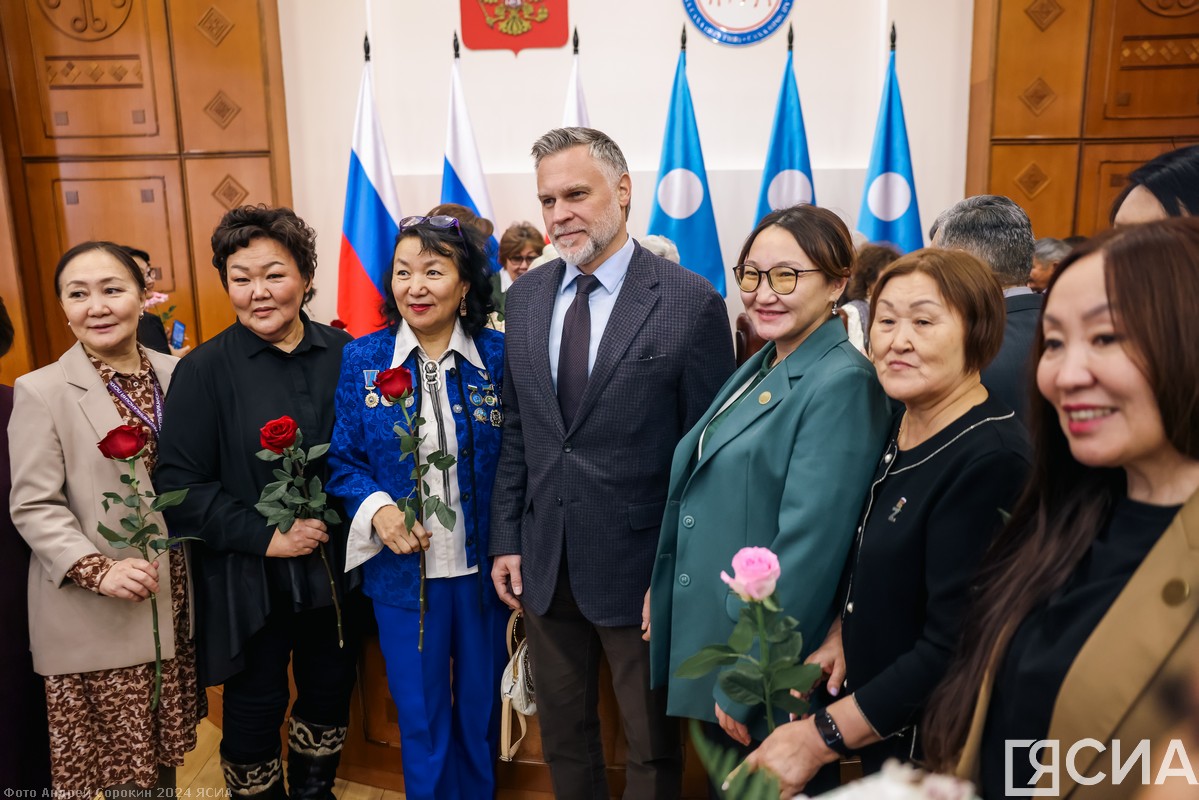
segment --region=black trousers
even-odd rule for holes
[[[638,627],[598,627],[589,622],[577,608],[564,567],[561,572],[550,607],[543,617],[526,611],[525,617],[544,756],[550,768],[554,796],[574,800],[609,800],[598,709],[600,653],[607,657],[628,746],[624,800],[670,800],[681,795],[682,757],[679,721],[666,716],[666,691],[649,689],[649,651]]]
[[[265,626],[245,644],[246,668],[226,681],[223,690],[224,728],[220,751],[222,757],[235,764],[255,764],[278,757],[280,747],[279,731],[286,717],[290,695],[288,667],[290,661],[298,694],[291,714],[312,724],[338,726],[348,725],[350,696],[354,683],[359,636],[349,634],[355,626],[346,624],[346,646],[339,649],[335,614],[332,607],[295,612],[280,597]],[[343,602],[343,619],[362,612],[356,603]]]

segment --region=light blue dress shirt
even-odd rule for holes
[[[589,298],[590,326],[588,361],[588,375],[594,367],[599,345],[627,273],[634,250],[634,241],[630,235],[622,247],[604,262],[592,274],[600,281],[600,286],[593,290]],[[567,263],[561,285],[556,297],[550,328],[548,345],[550,366],[555,389],[557,388],[558,366],[565,315],[576,295],[576,278],[582,273],[577,266]]]

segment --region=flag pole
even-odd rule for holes
[[[787,49],[789,53],[793,51],[793,42],[794,38],[793,29],[793,24],[789,22],[787,41]]]
[[[896,50],[896,27],[894,22],[892,22],[890,34],[890,49],[892,53]]]
[[[364,51],[364,61],[369,63],[371,59],[370,52],[370,43],[369,34],[365,34],[363,43]]]
[[[455,30],[453,34],[453,38],[452,42],[453,46],[454,59],[457,60],[460,58],[460,48],[458,36],[456,30]]]
[[[578,31],[576,26],[573,32],[573,55],[577,56],[579,53],[579,38]]]
[[[681,52],[686,52],[686,38],[687,40],[686,31],[686,25],[684,24],[681,35]]]

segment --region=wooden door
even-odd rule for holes
[[[1036,237],[1088,235],[1108,227],[1108,212],[1129,171],[1159,153],[1199,140],[1199,4],[1174,0],[975,0],[974,42],[966,194],[993,193],[1011,197],[1029,212]]]
[[[0,29],[7,61],[0,110],[0,141],[4,150],[14,259],[0,259],[0,286],[17,286],[29,323],[21,332],[33,367],[55,360],[73,341],[54,296],[52,274],[60,253],[83,240],[104,239],[145,249],[160,275],[156,289],[167,293],[193,344],[222,330],[234,317],[211,262],[209,234],[223,212],[242,203],[290,204],[290,186],[276,0],[169,0],[9,0],[0,4]]]

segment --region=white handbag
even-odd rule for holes
[[[536,714],[535,692],[529,662],[528,645],[523,633],[517,639],[517,625],[522,612],[512,611],[507,628],[507,646],[510,659],[503,673],[501,681],[501,700],[502,704],[501,727],[500,760],[511,761],[527,733],[528,727],[526,717]],[[512,717],[515,713],[520,727],[520,737],[512,742]]]

